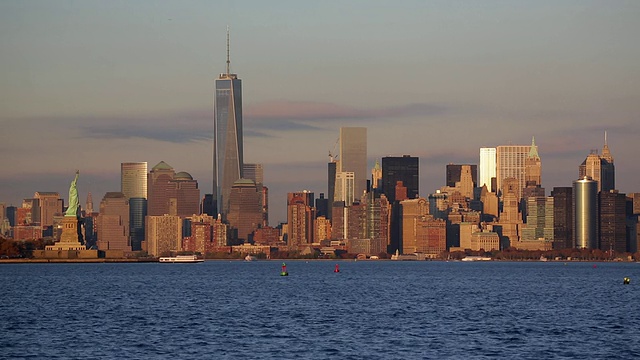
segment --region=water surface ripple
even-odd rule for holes
[[[180,359],[184,358],[249,359],[421,359],[463,358],[468,359],[628,359],[640,356],[640,313],[637,306],[640,293],[640,263],[488,262],[292,261],[287,263],[290,276],[280,277],[280,261],[241,262],[209,261],[198,264],[121,263],[91,264],[4,264],[0,266],[0,358]],[[630,286],[621,284],[625,275],[632,278]],[[341,273],[332,272],[336,263],[340,265]]]

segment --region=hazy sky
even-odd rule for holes
[[[145,161],[152,167],[162,160],[197,179],[202,194],[211,192],[214,79],[225,70],[227,24],[231,29],[231,68],[243,81],[245,162],[264,163],[266,185],[270,190],[271,226],[286,220],[286,192],[304,190],[326,192],[326,165],[342,126],[367,126],[369,167],[383,156],[409,154],[420,158],[420,195],[426,196],[444,184],[446,163],[478,163],[479,148],[510,144],[529,144],[534,135],[543,164],[543,184],[548,194],[554,186],[569,186],[578,175],[578,166],[592,149],[602,149],[605,129],[616,166],[616,183],[621,192],[639,192],[640,88],[640,1],[162,1],[4,1],[0,5],[0,201],[18,206],[37,191],[58,191],[65,199],[76,169],[81,170],[78,185],[82,206],[90,190],[96,207],[107,191],[120,191],[120,162]]]

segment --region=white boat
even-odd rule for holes
[[[204,262],[204,259],[200,259],[195,255],[177,255],[179,256],[171,257],[160,257],[158,262],[177,263],[191,263]]]
[[[253,261],[257,260],[257,257],[252,255],[249,255],[249,254],[243,259],[246,261]]]
[[[475,256],[465,256],[465,257],[460,260],[463,261],[490,261],[493,259],[489,257]]]

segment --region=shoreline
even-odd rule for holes
[[[57,258],[45,259],[35,259],[15,258],[13,259],[1,259],[0,264],[45,263],[159,263],[158,258],[154,259],[104,258],[82,259],[61,259]],[[363,260],[347,259],[263,259],[248,261],[241,259],[204,259],[206,263],[207,261],[252,262],[258,262],[271,261],[275,262],[322,261],[354,262],[354,261],[377,262],[447,262],[464,262],[460,260],[444,259],[414,260],[370,259]],[[493,259],[486,261],[468,261],[471,262],[539,262],[562,263],[608,263],[612,262],[621,263],[635,263],[638,261],[594,260],[553,260],[543,261],[531,259],[524,259],[520,260],[516,259]]]

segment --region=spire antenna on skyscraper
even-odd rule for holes
[[[230,37],[229,26],[227,26],[227,51],[226,70],[226,74],[229,75],[230,73]]]

